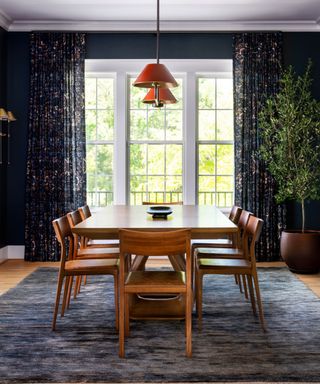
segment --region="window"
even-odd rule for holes
[[[113,203],[113,162],[114,118],[114,79],[106,77],[87,77],[85,83],[86,134],[87,168],[87,201],[90,206],[104,206]]]
[[[219,207],[230,207],[233,203],[234,182],[233,178],[234,172],[233,122],[233,88],[232,79],[211,77],[198,77],[198,187],[198,204],[215,205]]]
[[[147,90],[131,86],[135,78],[131,77],[128,83],[128,91],[130,101],[129,110],[129,180],[130,204],[142,204],[143,201],[164,202],[182,201],[183,130],[183,120],[182,79],[176,78],[180,86],[172,91],[179,102],[172,105],[166,105],[162,108],[154,108],[141,102]]]
[[[85,90],[86,106],[87,172],[87,201],[90,206],[102,206],[110,204],[140,204],[144,201],[167,202],[182,201],[186,204],[213,204],[222,208],[232,207],[234,192],[233,94],[232,83],[232,60],[163,60],[179,83],[179,87],[171,89],[179,103],[157,109],[141,102],[148,89],[133,87],[132,83],[145,64],[147,60],[86,60],[86,86]]]

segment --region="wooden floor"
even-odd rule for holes
[[[59,263],[45,262],[26,262],[22,260],[8,260],[0,265],[0,295],[4,293],[11,288],[15,286],[27,276],[39,267],[46,267],[59,266]],[[301,280],[312,290],[320,297],[320,273],[313,275],[296,275]],[[285,264],[281,262],[275,262],[271,263],[258,263],[258,266],[263,267],[274,267],[285,266]],[[154,265],[163,265],[167,262],[164,260],[159,261],[152,260],[148,261]]]

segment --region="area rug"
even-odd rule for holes
[[[57,268],[40,268],[30,275],[16,287],[0,297],[0,383],[101,382],[189,382],[273,381],[314,382],[320,381],[320,300],[307,287],[285,268],[259,269],[259,275],[268,332],[263,334],[257,318],[253,317],[250,305],[239,292],[232,276],[212,276],[204,278],[204,315],[202,332],[198,331],[196,317],[193,321],[193,357],[189,359],[185,357],[184,323],[175,321],[163,322],[131,322],[131,334],[126,343],[126,359],[118,359],[118,337],[114,327],[114,317],[112,291],[113,282],[110,277],[91,277],[79,296],[72,304],[64,318],[58,318],[57,331],[53,333],[50,328],[54,302],[57,277]]]

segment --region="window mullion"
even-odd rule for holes
[[[196,76],[194,72],[188,72],[186,76],[184,91],[184,152],[183,175],[183,198],[184,204],[196,204],[196,129],[196,117],[197,97]]]
[[[126,142],[127,112],[127,80],[125,72],[117,72],[117,75],[115,85],[115,119],[114,142],[114,175],[113,179],[114,189],[114,204],[118,204],[123,205],[127,203],[126,172],[127,157]]]

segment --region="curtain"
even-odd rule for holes
[[[276,186],[273,179],[267,170],[263,161],[259,159],[258,153],[261,140],[259,131],[258,114],[266,99],[276,93],[278,89],[282,60],[282,33],[242,33],[234,34],[233,41],[234,100],[235,120],[235,203],[264,220],[264,227],[257,248],[257,260],[262,261],[280,260],[279,249],[280,232],[285,222],[285,216],[284,207],[276,204],[274,197]]]
[[[86,191],[85,158],[84,86],[85,35],[81,33],[30,33],[30,57],[31,63],[30,86],[29,122],[27,156],[26,186],[25,237],[25,259],[32,261],[57,261],[59,257],[58,246],[54,233],[52,225],[53,220],[84,204]]]

